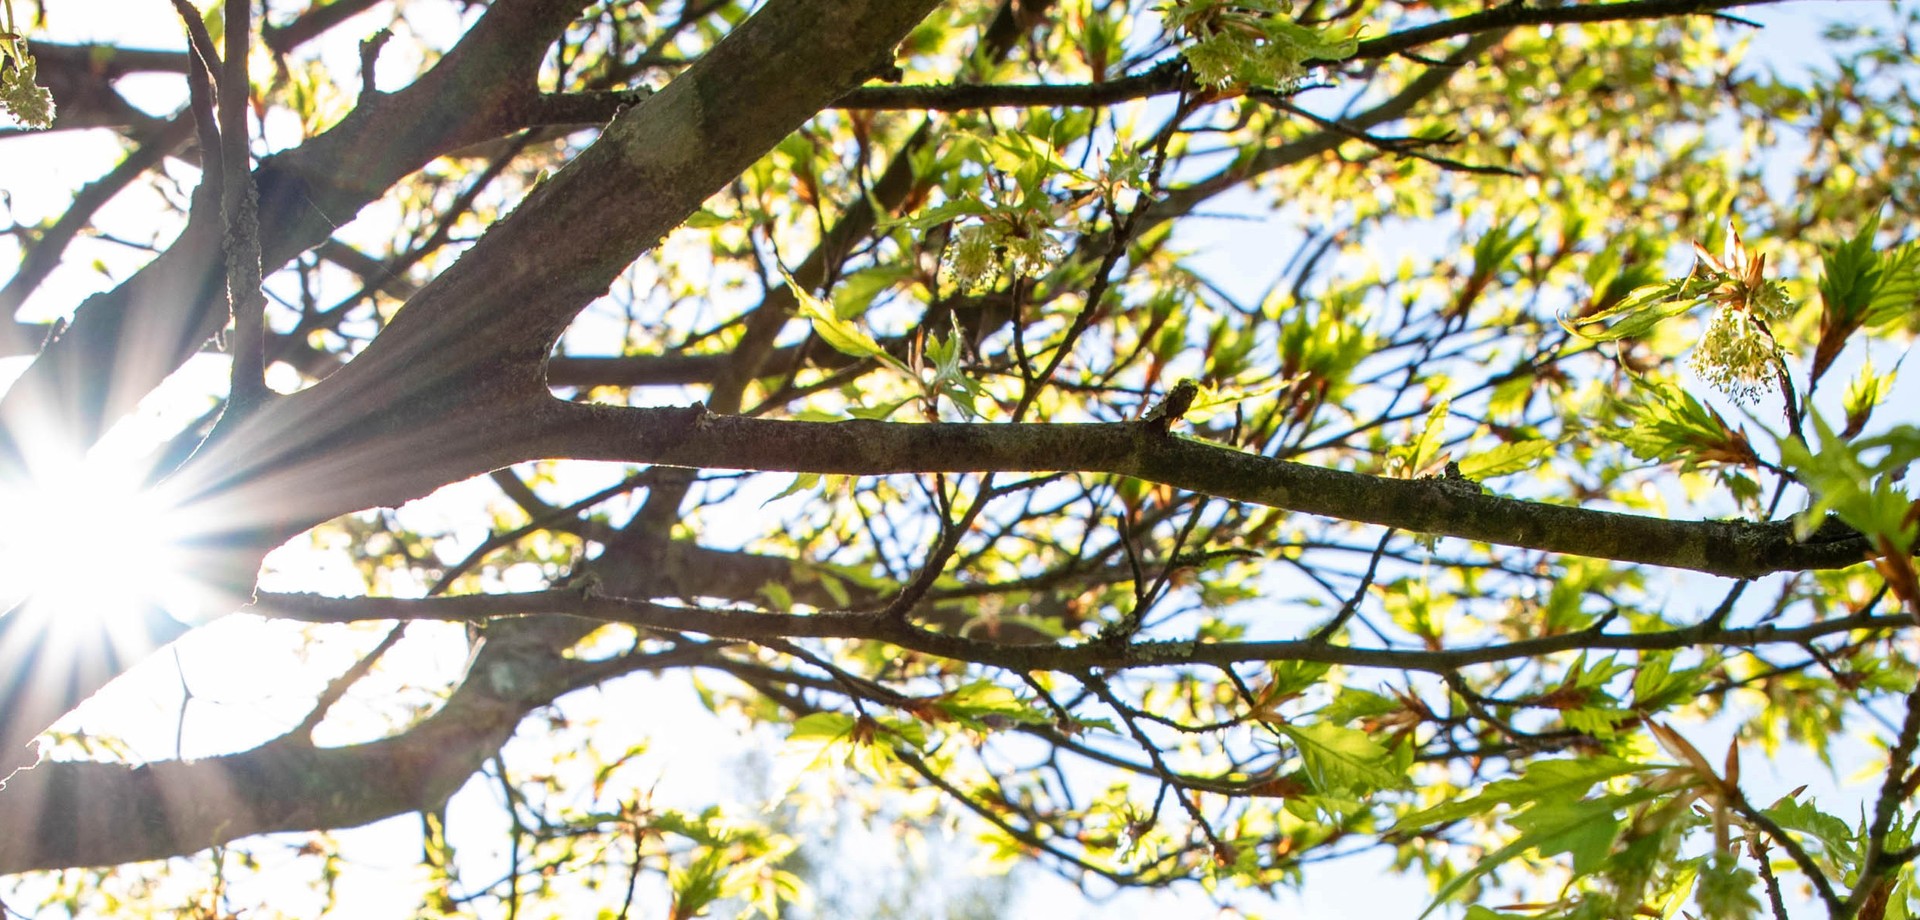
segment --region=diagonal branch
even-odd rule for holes
[[[558,417],[541,371],[552,344],[580,309],[604,294],[618,274],[760,156],[851,86],[862,83],[936,1],[785,0],[765,6],[659,93],[616,119],[597,141],[489,230],[459,261],[418,293],[369,347],[333,377],[257,412],[175,477],[188,492],[225,501],[253,526],[285,537],[343,512],[413,497],[428,479],[455,473],[428,488],[510,464],[514,442]],[[413,458],[386,469],[367,464],[396,451]],[[259,502],[257,488],[273,492],[274,502]],[[303,482],[298,495],[286,494],[289,482]],[[258,517],[271,504],[272,520]]]
[[[763,7],[666,89],[609,126],[603,137],[486,234],[462,260],[420,292],[364,353],[323,383],[293,396],[265,402],[202,447],[168,484],[229,530],[208,536],[188,563],[225,606],[245,603],[265,552],[291,535],[348,510],[369,507],[456,469],[484,472],[509,464],[514,435],[543,427],[553,405],[540,371],[555,338],[578,311],[604,293],[618,273],[780,140],[889,59],[892,49],[938,0],[778,0]],[[532,72],[549,36],[475,45],[476,38],[514,25],[512,11],[558,29],[580,2],[499,2],[459,47],[409,90],[357,108],[355,116],[373,120],[398,107],[439,113],[441,132],[408,129],[418,139],[440,142],[474,130],[475,117],[459,100],[478,91],[446,84],[474,55],[501,55],[515,70],[470,75],[470,82],[491,87],[484,102],[494,109],[533,93]],[[398,175],[366,175],[356,145],[382,141],[348,132],[335,150],[318,138],[299,150],[319,157],[304,184],[261,183],[263,202],[293,193],[310,204],[319,182],[360,187],[369,200]],[[3,403],[42,419],[81,389],[80,423],[90,431],[103,420],[81,383],[54,373],[32,386],[24,376]],[[95,357],[153,353],[154,345],[125,343],[123,325],[87,342]],[[179,265],[170,296],[208,288],[206,271]],[[73,706],[119,671],[111,666],[67,688]],[[201,304],[197,329],[203,337],[216,314]],[[491,421],[476,426],[466,408],[485,407]],[[415,460],[380,469],[396,451]],[[81,313],[102,317],[96,298]],[[80,338],[78,319],[62,343]],[[206,249],[220,235],[203,228]]]
[[[606,663],[582,663],[563,656],[567,644],[490,640],[476,656],[468,678],[436,713],[392,737],[345,747],[316,747],[298,735],[287,735],[246,752],[188,762],[176,761],[139,765],[50,761],[13,775],[0,793],[0,825],[12,830],[0,838],[0,874],[48,868],[125,863],[191,853],[254,834],[350,827],[443,804],[506,741],[522,718],[565,693],[611,677]],[[712,654],[709,647],[695,645],[618,661],[626,673],[698,664]]]
[[[322,240],[390,186],[443,152],[505,133],[520,120],[520,109],[537,94],[534,79],[548,44],[560,34],[586,0],[502,0],[494,4],[444,58],[406,89],[364,102],[334,128],[294,149],[262,160],[254,175],[260,198],[262,265],[273,269]],[[83,302],[63,335],[48,346],[0,402],[0,457],[17,462],[18,440],[47,419],[58,419],[69,437],[84,448],[199,348],[226,321],[219,220],[211,215],[190,223],[169,249],[119,286]]]

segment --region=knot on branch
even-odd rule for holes
[[[1157,434],[1164,436],[1169,434],[1171,425],[1182,417],[1191,406],[1198,393],[1198,386],[1192,379],[1182,379],[1172,390],[1163,401],[1150,410],[1141,421]]]

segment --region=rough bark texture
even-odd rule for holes
[[[1844,528],[1826,529],[1805,541],[1795,540],[1792,524],[1672,520],[1491,496],[1466,480],[1384,478],[1280,460],[1184,437],[1162,435],[1145,423],[1084,424],[918,424],[857,421],[821,423],[708,416],[695,410],[568,406],[526,452],[529,456],[621,460],[699,467],[766,469],[863,475],[975,471],[1079,471],[1121,473],[1203,494],[1308,513],[1490,543],[1749,578],[1777,571],[1845,567],[1868,558],[1869,544]]]

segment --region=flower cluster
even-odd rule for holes
[[[1783,322],[1791,316],[1794,306],[1781,283],[1765,278],[1765,255],[1748,254],[1738,233],[1730,229],[1726,255],[1720,260],[1696,244],[1698,269],[1713,286],[1703,296],[1718,307],[1688,362],[1691,368],[1704,380],[1740,402],[1751,401],[1775,385],[1781,364],[1781,350],[1769,324]]]
[[[1721,309],[1710,318],[1704,334],[1689,360],[1689,366],[1700,377],[1738,402],[1751,402],[1774,386],[1779,348],[1767,328],[1747,311],[1735,309]]]
[[[1352,41],[1333,41],[1284,17],[1290,5],[1276,0],[1183,0],[1166,10],[1171,26],[1194,39],[1182,52],[1198,80],[1207,86],[1222,87],[1233,85],[1284,89],[1293,87],[1305,73],[1307,62],[1339,60],[1350,56],[1358,46]]]
[[[42,129],[51,127],[54,113],[54,104],[50,92],[37,84],[36,62],[27,48],[26,41],[10,30],[0,36],[0,108],[16,122],[27,127]]]
[[[1023,277],[1037,277],[1049,270],[1062,254],[1062,246],[1045,227],[1033,226],[1034,222],[1004,219],[1006,215],[993,212],[981,223],[972,223],[956,228],[943,258],[946,269],[961,289],[977,291],[998,281],[1004,271]]]

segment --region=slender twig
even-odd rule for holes
[[[1704,624],[1712,628],[1722,627],[1748,585],[1752,583],[1750,579],[1738,579],[1709,616],[1705,619]]]
[[[392,29],[382,28],[372,36],[361,41],[359,46],[361,86],[360,97],[363,101],[369,99],[377,93],[376,82],[376,66],[380,51],[393,36]]]
[[[204,175],[218,177],[224,175],[215,95],[214,76],[220,64],[214,43],[197,9],[186,0],[171,0],[186,29],[192,59],[186,73],[190,90],[189,105],[196,131]],[[220,181],[203,181],[196,191],[196,203],[203,197],[217,201],[222,187]]]
[[[1769,905],[1775,920],[1789,920],[1778,879],[1772,869],[1768,848],[1763,838],[1753,835],[1748,838],[1748,849],[1758,866],[1758,870],[1768,897]]]
[[[1392,528],[1387,528],[1370,557],[1368,565],[1353,593],[1333,618],[1309,636],[1309,642],[1328,643],[1355,614],[1375,579],[1379,565],[1396,531]]]
[[[1249,97],[1314,123],[1323,130],[1344,135],[1372,146],[1387,154],[1420,160],[1450,171],[1481,175],[1520,177],[1525,175],[1517,170],[1502,166],[1470,163],[1425,152],[1422,148],[1457,143],[1455,139],[1448,137],[1425,138],[1417,137],[1388,138],[1349,125],[1342,121],[1321,116],[1289,102],[1284,94],[1270,91],[1249,92]]]
[[[1851,916],[1829,880],[1809,852],[1780,825],[1751,804],[1744,795],[1736,794],[1728,798],[1728,805],[1746,821],[1761,830],[1772,840],[1786,850],[1800,870],[1805,874],[1831,915],[1837,920]]]
[[[309,713],[296,728],[289,733],[289,737],[311,741],[311,734],[333,707],[344,695],[350,687],[365,677],[384,654],[395,646],[404,635],[405,623],[396,623],[387,633],[378,644],[340,675],[328,683],[319,695]]]
[[[957,549],[961,538],[971,530],[985,506],[1001,493],[993,485],[993,474],[983,475],[974,499],[958,519],[952,517],[949,509],[942,508],[939,516],[942,523],[941,534],[911,583],[907,584],[883,612],[883,616],[904,621],[910,612],[930,591]],[[944,503],[944,487],[936,484],[936,490]]]
[[[1139,725],[1134,715],[1135,711],[1121,702],[1102,677],[1089,672],[1079,675],[1080,682],[1104,702],[1122,721],[1131,736],[1150,760],[1164,791],[1169,790],[1210,845],[1217,859],[1231,860],[1231,849],[1219,837],[1197,803],[1176,779],[1177,774],[1165,763],[1160,746],[1151,739]]]
[[[1643,633],[1565,633],[1499,644],[1431,650],[1342,646],[1306,641],[1141,642],[1119,648],[1097,643],[1074,645],[1016,645],[923,630],[874,612],[785,614],[747,610],[682,606],[561,589],[517,594],[481,594],[427,599],[333,598],[316,595],[261,593],[253,613],[308,622],[349,622],[378,619],[468,620],[517,615],[566,614],[655,629],[674,630],[749,641],[800,638],[875,639],[933,655],[1020,670],[1084,670],[1230,664],[1249,661],[1302,661],[1442,674],[1471,665],[1539,657],[1565,651],[1651,651],[1705,646],[1798,645],[1818,637],[1857,630],[1891,632],[1913,626],[1910,616],[1846,617],[1785,628],[1768,625],[1707,631],[1694,627]]]
[[[625,478],[617,483],[563,507],[554,508],[531,519],[528,523],[508,531],[490,536],[459,561],[444,571],[428,591],[429,596],[441,595],[461,576],[471,571],[492,553],[532,534],[549,528],[557,522],[576,516],[579,512],[624,493],[642,487],[656,475],[654,468],[648,468]]]
[[[124,189],[177,151],[194,125],[195,120],[190,113],[159,125],[156,130],[141,133],[134,138],[140,144],[109,172],[75,193],[71,204],[55,223],[35,235],[22,238],[22,254],[18,268],[0,291],[0,315],[11,316],[59,265],[68,246],[88,224],[97,212]]]

